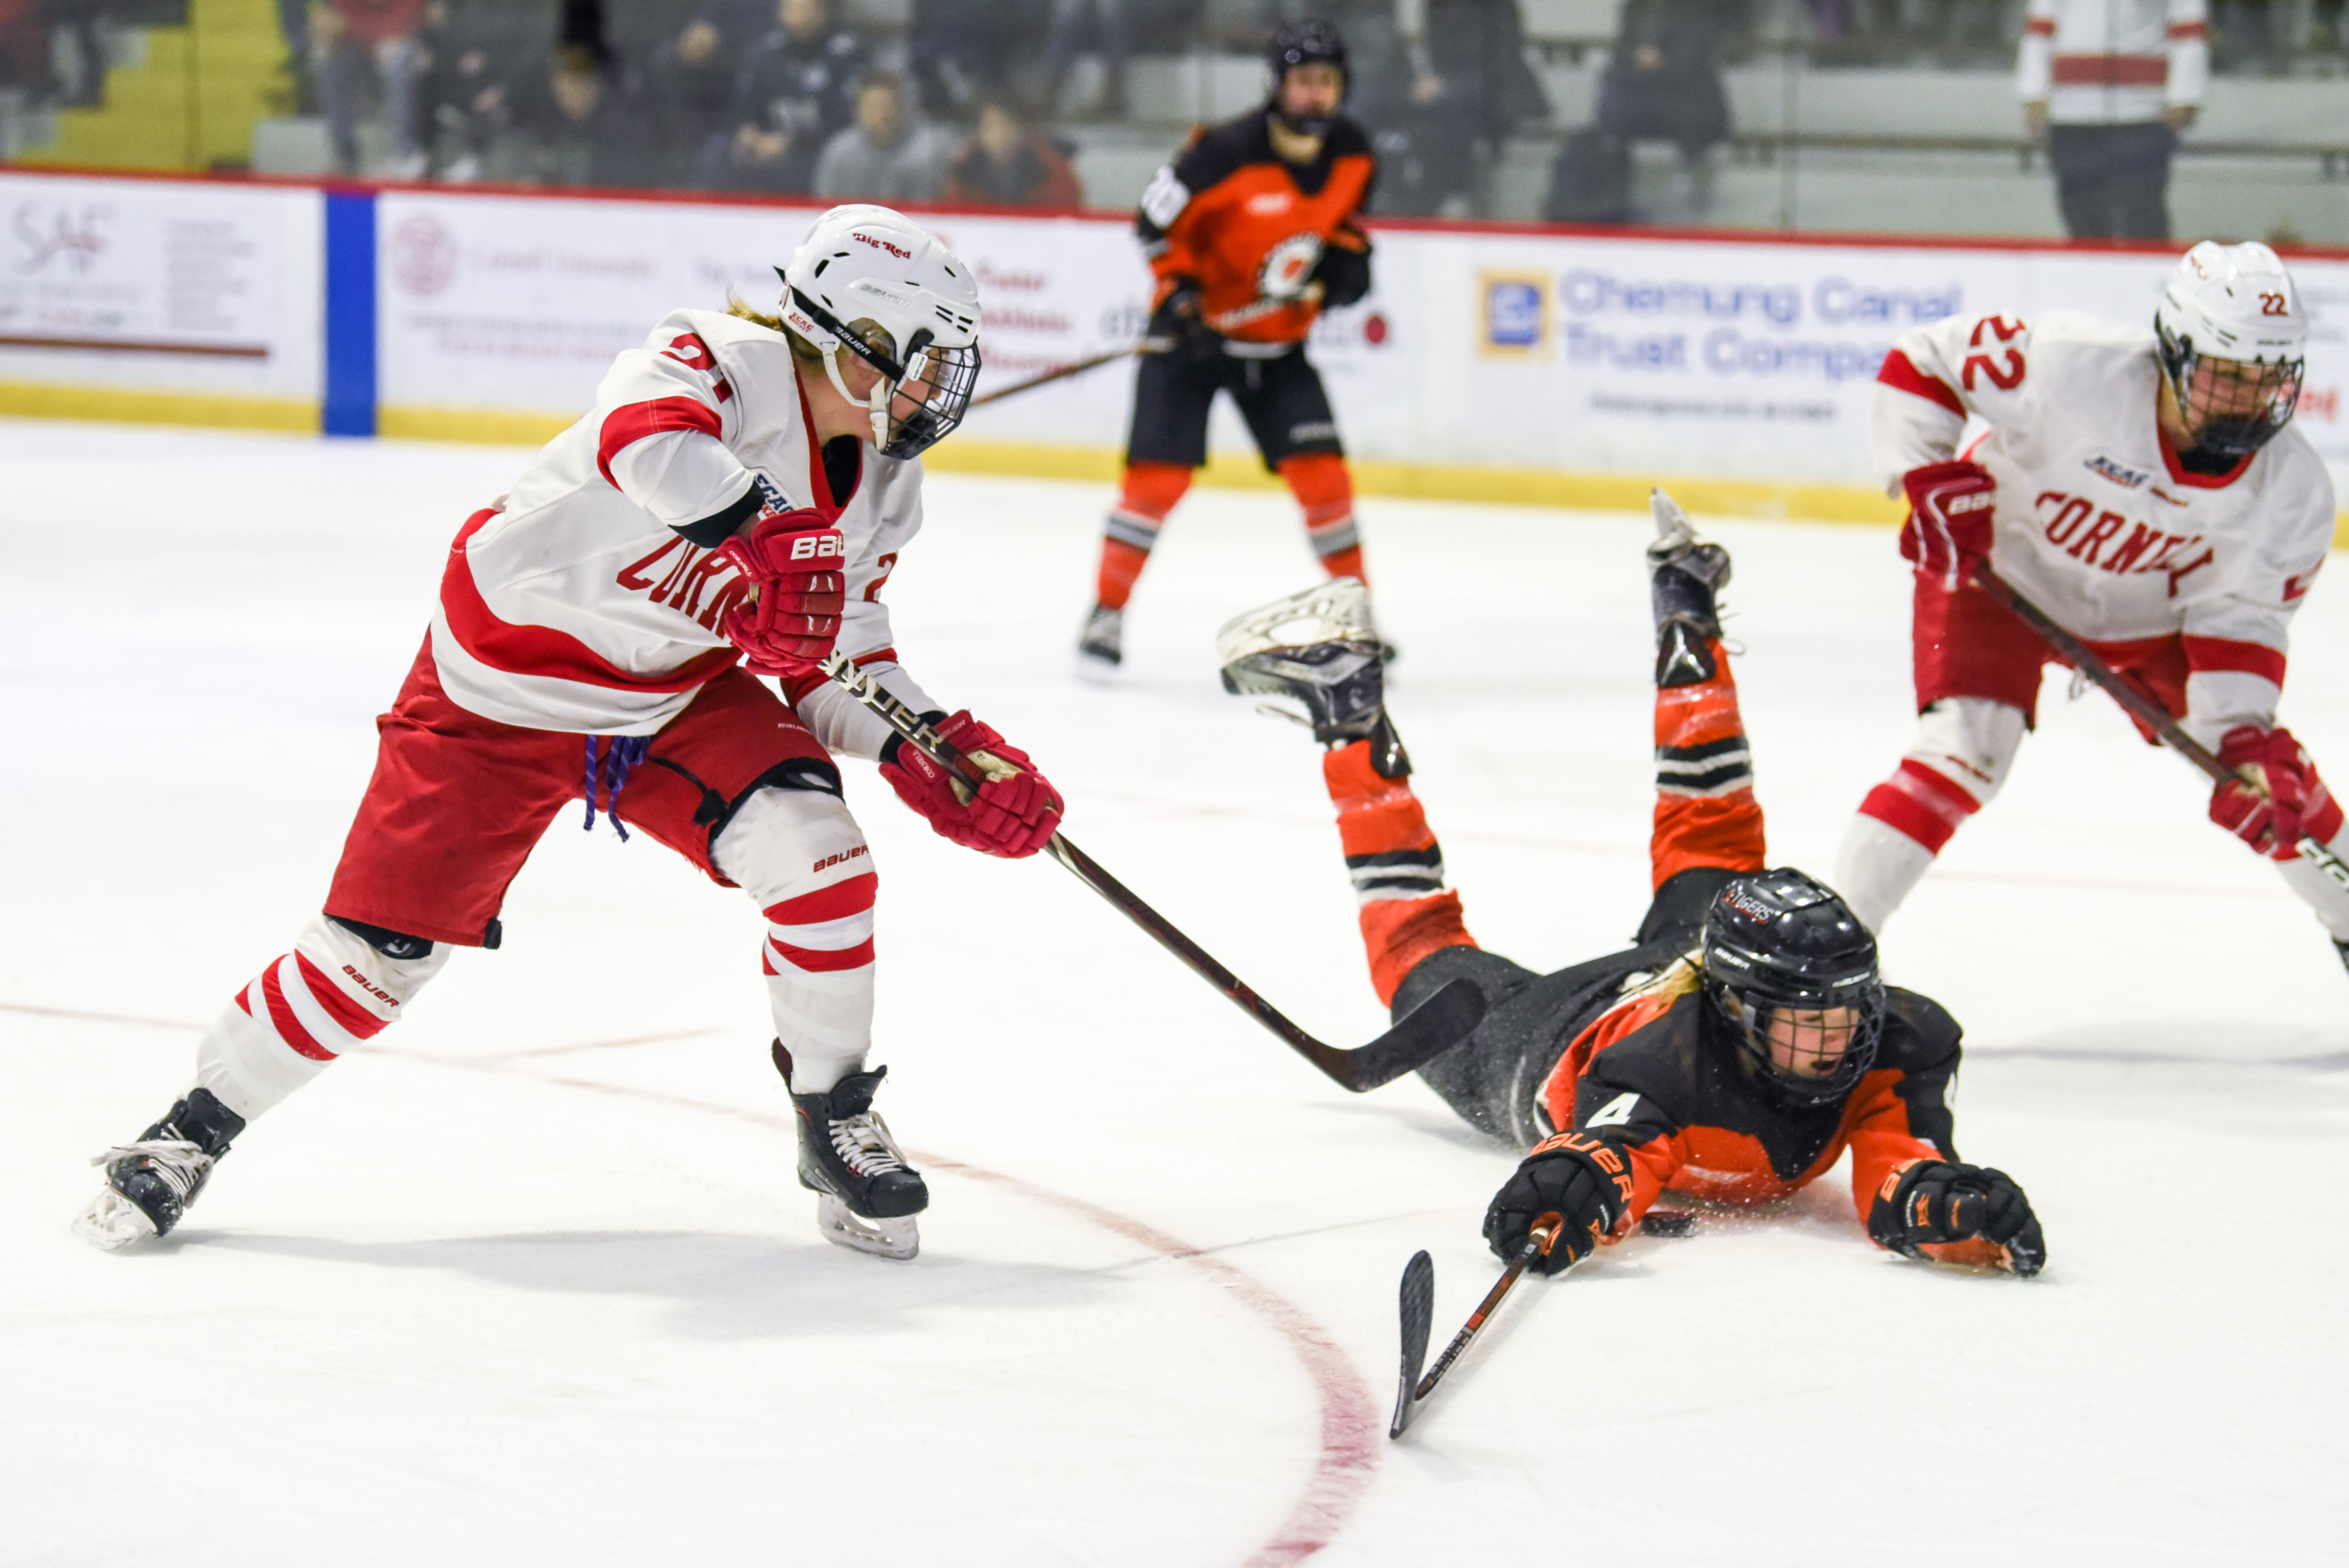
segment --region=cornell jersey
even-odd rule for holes
[[[919,712],[936,706],[897,667],[882,585],[921,523],[919,462],[883,458],[869,442],[817,442],[783,335],[727,313],[685,310],[665,318],[642,347],[622,354],[598,387],[595,408],[543,449],[500,503],[471,519],[452,547],[429,638],[436,671],[449,697],[469,712],[519,727],[619,736],[654,734],[683,710],[704,683],[740,656],[719,629],[721,615],[744,595],[743,581],[717,549],[743,520],[763,510],[813,509],[843,533],[847,602],[836,646]],[[890,735],[885,725],[830,683],[814,676],[792,692],[801,717],[829,750],[872,758]]]
[[[1295,343],[1306,337],[1319,307],[1302,294],[1318,270],[1331,303],[1350,303],[1368,290],[1370,242],[1353,221],[1369,198],[1376,164],[1366,135],[1350,119],[1337,118],[1312,164],[1293,166],[1278,157],[1270,141],[1268,109],[1259,109],[1206,130],[1172,164],[1161,169],[1142,197],[1136,227],[1163,295],[1182,277],[1197,281],[1209,324],[1234,340],[1268,345]]]
[[[2032,322],[2001,315],[1944,321],[1903,334],[1881,368],[1873,419],[1876,466],[1895,495],[1907,470],[1952,458],[1970,415],[1992,427],[1966,453],[1997,481],[1993,569],[2075,636],[2106,647],[2180,635],[2188,666],[2186,732],[2209,748],[2239,724],[2271,725],[2285,672],[2289,623],[2330,552],[2335,521],[2333,490],[2324,465],[2293,426],[2222,474],[2184,469],[2159,433],[2155,413],[2160,371],[2153,332],[2072,313],[2049,312]]]

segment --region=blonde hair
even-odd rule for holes
[[[727,294],[727,315],[749,321],[783,335],[795,359],[811,364],[820,363],[822,356],[815,348],[786,325],[780,316],[762,312],[744,302],[730,285]]]

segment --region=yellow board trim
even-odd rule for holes
[[[316,435],[321,427],[319,405],[308,400],[257,397],[229,394],[171,393],[139,389],[0,381],[0,416],[267,430]]]
[[[1350,460],[1356,489],[1366,495],[1613,511],[1644,510],[1650,487],[1660,482],[1691,511],[1701,514],[1884,526],[1899,521],[1899,504],[1866,488],[1803,482],[1620,475],[1539,469]],[[293,401],[0,382],[0,415],[317,432],[317,406]],[[939,471],[1114,482],[1120,469],[1119,453],[1110,449],[956,439],[925,454],[926,467]],[[574,415],[394,406],[378,409],[378,434],[389,438],[533,447],[542,445],[576,421]],[[1278,490],[1281,482],[1251,456],[1217,452],[1200,475],[1200,483],[1219,488]],[[2349,511],[2336,518],[2335,549],[2349,549]]]

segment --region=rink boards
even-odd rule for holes
[[[0,173],[0,412],[532,443],[585,410],[604,368],[671,308],[772,300],[775,273],[817,210],[786,203],[428,188],[383,188]],[[1702,511],[1889,521],[1894,511],[1869,481],[1867,424],[1876,367],[1900,330],[1949,316],[2081,309],[2125,320],[2148,319],[2175,251],[1838,239],[1829,242],[1712,234],[1379,222],[1372,294],[1325,316],[1312,341],[1363,490],[1376,493],[1572,505],[1634,505],[1662,477]],[[930,211],[925,217],[974,269],[986,311],[984,390],[1133,342],[1146,318],[1151,281],[1123,218]],[[1124,437],[1133,376],[1119,365],[988,407],[928,460],[936,468],[1106,479]],[[2349,490],[2349,431],[2340,397],[2349,375],[2349,255],[2303,253],[2292,264],[2315,322],[2299,424]],[[1217,409],[1212,478],[1264,482],[1236,414]]]

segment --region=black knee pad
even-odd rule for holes
[[[358,936],[385,957],[397,961],[415,960],[429,955],[433,945],[430,940],[344,917],[327,914],[328,920]]]

